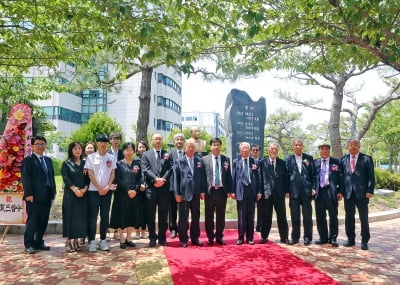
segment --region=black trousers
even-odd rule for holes
[[[178,223],[179,235],[179,239],[181,243],[187,243],[189,236],[187,232],[190,229],[190,237],[191,241],[198,241],[200,234],[200,195],[195,194],[191,201],[182,201],[179,205],[179,219]],[[190,227],[189,224],[189,213],[190,211],[191,218]]]
[[[255,208],[256,200],[250,185],[246,186],[245,185],[243,200],[237,201],[238,223],[238,239],[243,240],[245,235],[247,240],[253,240],[254,234],[254,228]]]
[[[107,231],[109,227],[109,221],[110,221],[109,217],[111,202],[112,195],[112,191],[110,191],[105,195],[101,196],[97,191],[87,191],[88,199],[88,237],[89,241],[95,240],[96,235],[97,223],[97,218],[100,210],[100,240],[106,240]]]
[[[329,189],[324,188],[320,188],[319,193],[318,191],[318,196],[315,200],[315,208],[316,216],[317,228],[321,241],[328,241],[335,240],[338,235],[338,203],[336,198],[331,196]],[[329,218],[329,232],[328,227],[326,216],[326,212],[328,212]]]
[[[276,214],[279,233],[281,240],[288,238],[288,225],[286,213],[285,196],[278,195],[277,191],[273,190],[271,196],[267,199],[260,200],[262,203],[262,217],[261,236],[266,239],[268,238],[272,224],[273,209],[275,209]]]
[[[312,210],[312,206],[311,204],[312,198],[304,193],[303,190],[298,198],[291,198],[289,203],[291,215],[292,227],[292,231],[291,236],[293,240],[299,240],[300,238],[301,215],[302,213],[303,219],[304,239],[308,238],[311,242],[313,234]],[[299,213],[301,208],[301,214]]]
[[[227,195],[222,188],[214,189],[216,188],[211,188],[210,193],[206,193],[205,202],[205,227],[208,240],[212,241],[215,237],[218,241],[219,240],[223,239],[223,233],[225,226],[225,216],[227,200]],[[214,213],[215,215],[215,225],[214,222]]]
[[[345,212],[345,228],[346,234],[348,239],[354,241],[355,239],[355,208],[357,207],[358,212],[360,221],[361,229],[361,234],[362,242],[368,243],[370,238],[370,234],[368,216],[369,208],[368,210],[369,199],[365,197],[361,198],[362,199],[357,199],[353,193],[350,198],[344,200]]]
[[[149,233],[149,240],[157,239],[161,242],[166,241],[166,232],[168,228],[168,212],[169,208],[170,196],[169,186],[166,186],[157,188],[152,187],[150,188],[151,192],[148,198],[148,209],[147,222]],[[158,230],[158,235],[156,232],[156,228],[155,224],[156,218],[156,214],[157,212]]]
[[[168,214],[168,225],[169,231],[175,230],[177,233],[178,229],[177,223],[178,209],[178,203],[176,202],[175,195],[174,191],[170,191],[169,209]]]
[[[25,248],[29,247],[33,247],[40,246],[44,244],[43,237],[45,232],[48,224],[49,216],[51,205],[51,200],[49,199],[45,201],[26,202],[27,220],[26,220],[24,236],[24,244]]]

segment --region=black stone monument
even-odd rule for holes
[[[264,130],[266,119],[266,102],[264,97],[259,98],[255,103],[246,92],[233,88],[226,98],[225,109],[224,124],[226,133],[227,145],[227,154],[232,160],[236,158],[240,155],[239,148],[239,144],[242,142],[248,142],[250,145],[257,144],[261,146],[261,156],[263,155],[264,141]]]

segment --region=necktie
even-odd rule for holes
[[[193,158],[189,158],[189,165],[192,173],[193,175],[194,169],[194,165]]]
[[[325,187],[326,185],[326,161],[324,158],[320,173],[320,185],[321,187]]]
[[[50,184],[48,174],[48,169],[43,156],[40,157],[41,166],[44,171],[46,175],[46,183],[49,187]]]
[[[178,158],[181,158],[182,156],[182,151],[180,149],[178,152]]]
[[[157,152],[156,150],[157,154],[157,167],[159,171],[161,168],[161,157],[159,149]]]
[[[351,172],[354,173],[355,171],[355,158],[354,154],[351,158],[350,163],[351,168]]]
[[[218,157],[215,157],[215,167],[214,171],[215,179],[214,183],[217,188],[220,184],[220,172],[218,160]]]
[[[275,172],[275,160],[273,160],[271,161],[273,169]]]
[[[249,176],[249,168],[248,164],[247,159],[244,159],[244,173],[243,173],[245,185],[248,185],[250,183]]]

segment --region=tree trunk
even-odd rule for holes
[[[140,94],[139,97],[139,110],[137,123],[136,142],[141,141],[145,141],[147,144],[148,142],[147,134],[149,122],[150,109],[151,95],[151,80],[153,71],[153,67],[142,68],[141,74],[142,74]]]
[[[340,116],[342,107],[344,87],[344,83],[342,82],[336,85],[334,91],[331,110],[330,115],[329,127],[329,131],[331,142],[331,148],[332,156],[339,159],[343,156],[341,141],[340,126]]]

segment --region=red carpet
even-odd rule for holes
[[[266,244],[258,244],[259,239],[259,235],[255,236],[256,244],[252,246],[247,244],[236,246],[237,230],[226,230],[224,239],[228,244],[224,246],[214,244],[214,246],[208,246],[205,233],[203,232],[200,239],[203,243],[203,247],[191,246],[190,242],[188,248],[181,248],[178,239],[169,240],[169,246],[164,247],[165,253],[168,261],[174,284],[178,285],[183,284],[294,284],[339,284],[328,276],[304,261],[295,256],[282,247],[270,241]]]

